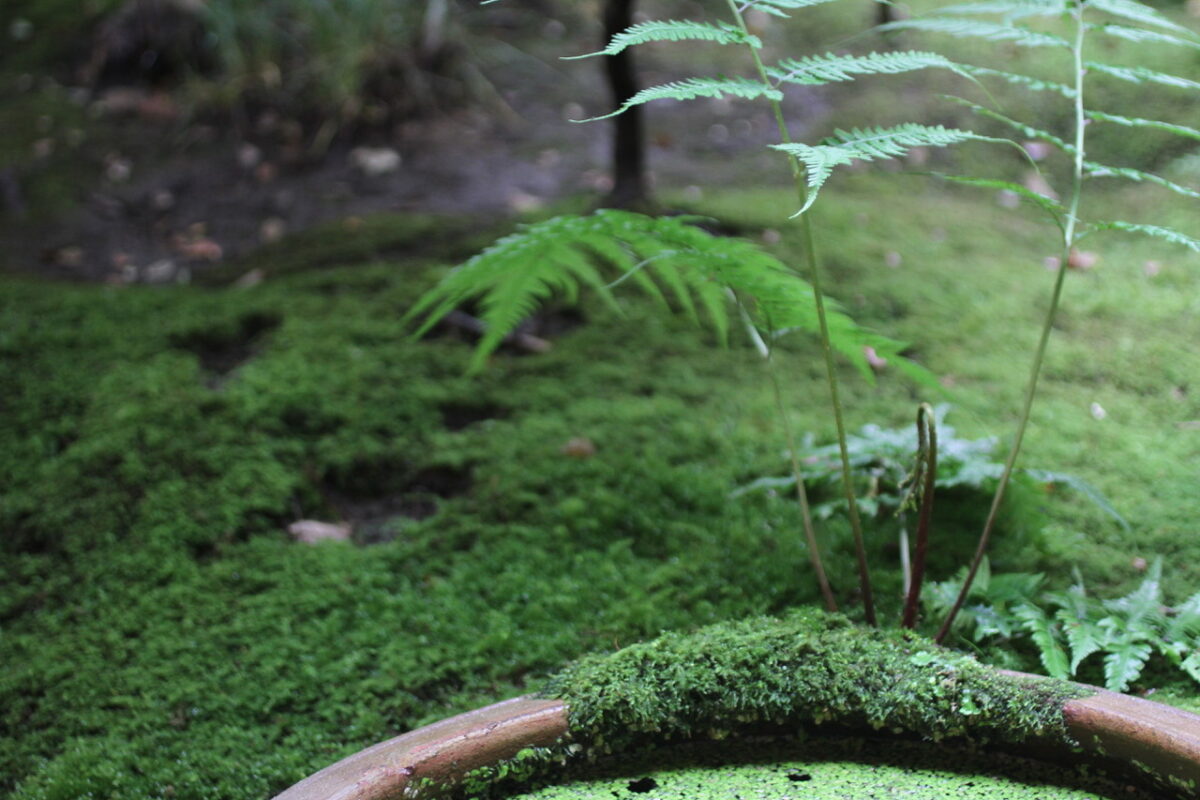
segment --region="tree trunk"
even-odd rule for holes
[[[613,147],[613,188],[603,204],[611,207],[622,208],[643,207],[649,204],[645,176],[645,141],[641,106],[635,106],[613,119],[614,130]],[[605,59],[607,77],[615,104],[619,106],[638,91],[634,62],[631,50],[627,49]],[[604,13],[605,43],[632,24],[633,0],[607,0]]]

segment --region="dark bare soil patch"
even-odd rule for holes
[[[280,326],[282,319],[277,315],[264,312],[258,312],[245,315],[230,323],[180,332],[172,335],[170,341],[173,347],[191,352],[196,355],[202,368],[207,374],[210,388],[218,389],[230,373],[253,357],[266,335]]]

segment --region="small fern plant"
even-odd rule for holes
[[[460,303],[478,301],[485,330],[470,366],[476,370],[520,320],[554,293],[573,301],[582,287],[590,288],[616,308],[611,291],[617,283],[633,285],[661,302],[669,296],[696,321],[709,323],[723,340],[729,331],[730,304],[740,309],[751,336],[769,362],[776,333],[797,328],[819,335],[838,442],[841,480],[854,539],[864,617],[870,625],[877,622],[833,353],[840,353],[869,377],[867,347],[916,377],[922,372],[899,356],[905,345],[863,330],[824,296],[811,211],[821,189],[837,166],[897,157],[915,148],[944,146],[969,141],[1008,141],[961,130],[911,123],[893,127],[843,131],[813,146],[793,141],[783,113],[784,86],[794,84],[811,86],[925,69],[947,69],[971,78],[970,73],[933,52],[872,53],[859,56],[826,54],[766,63],[761,39],[749,31],[744,16],[751,9],[779,19],[828,0],[727,0],[725,18],[712,21],[658,20],[640,23],[614,35],[602,50],[579,57],[610,56],[644,43],[698,41],[745,49],[746,76],[692,77],[642,89],[610,113],[592,119],[605,119],[654,100],[684,101],[699,98],[737,98],[768,103],[777,122],[779,142],[773,146],[786,156],[795,182],[805,258],[803,277],[746,241],[710,236],[682,218],[654,218],[606,210],[587,217],[560,217],[532,225],[502,240],[462,265],[409,310],[408,320],[425,320],[416,328],[419,336]],[[838,607],[823,568],[793,437],[788,427],[778,379],[770,372],[778,411],[789,446],[810,559],[827,609]]]
[[[1057,150],[1070,161],[1070,175],[1063,202],[1033,192],[1023,186],[984,178],[960,178],[956,180],[991,188],[1006,188],[1035,203],[1050,216],[1060,233],[1060,253],[1048,307],[1032,362],[1016,430],[974,555],[956,601],[952,604],[936,637],[942,641],[970,592],[972,583],[982,564],[1007,486],[1011,480],[1029,422],[1047,346],[1057,315],[1068,269],[1080,242],[1098,232],[1112,230],[1154,237],[1200,252],[1200,240],[1183,232],[1153,224],[1116,220],[1084,220],[1080,211],[1085,182],[1099,178],[1115,178],[1152,184],[1192,200],[1200,199],[1200,191],[1139,169],[1097,163],[1087,158],[1087,133],[1089,124],[1117,125],[1135,130],[1156,130],[1199,141],[1200,131],[1168,122],[1118,114],[1089,107],[1087,89],[1094,78],[1197,89],[1196,81],[1136,66],[1111,65],[1088,60],[1086,50],[1093,37],[1150,43],[1193,50],[1200,49],[1200,37],[1139,0],[982,0],[948,7],[927,16],[890,23],[879,28],[886,31],[916,31],[1003,42],[1060,53],[1066,65],[1060,82],[1007,71],[965,66],[960,68],[980,80],[999,80],[1031,92],[1056,95],[1070,112],[1070,129],[1063,136],[970,101],[958,100],[980,116],[1024,138],[1039,141]],[[1026,23],[1040,19],[1050,30],[1035,29]]]
[[[1044,577],[1036,574],[990,575],[985,558],[969,593],[970,603],[956,623],[954,631],[980,646],[996,643],[1031,644],[1047,674],[1064,680],[1100,667],[1106,688],[1123,692],[1136,682],[1155,655],[1200,683],[1200,592],[1174,607],[1165,604],[1161,590],[1162,562],[1160,557],[1148,568],[1145,578],[1133,591],[1120,598],[1102,601],[1091,596],[1077,572],[1074,584],[1064,591],[1041,592]],[[944,613],[956,601],[966,571],[955,580],[932,584],[924,600],[931,611]]]

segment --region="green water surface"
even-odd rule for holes
[[[524,800],[767,800],[942,800],[946,798],[981,800],[1090,800],[1151,797],[1127,785],[1073,770],[1013,756],[974,752],[957,747],[905,742],[847,739],[833,741],[717,743],[685,746],[593,765],[558,783],[518,796]]]

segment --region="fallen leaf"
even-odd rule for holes
[[[297,541],[308,544],[329,540],[338,541],[346,541],[351,537],[352,527],[346,523],[329,523],[312,520],[301,520],[288,525],[288,531]]]

